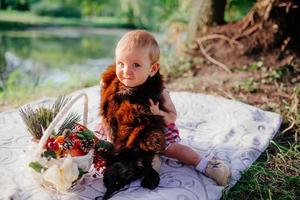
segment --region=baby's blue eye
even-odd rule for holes
[[[123,67],[124,66],[123,63],[119,63],[118,62],[117,67]]]
[[[140,67],[140,64],[136,63],[134,63],[133,66],[135,68]]]

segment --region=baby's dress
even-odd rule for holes
[[[176,123],[171,123],[169,124],[168,124],[165,130],[166,147],[167,148],[171,145],[169,144],[180,142],[180,140],[181,140],[179,135],[179,131],[176,125],[174,124]]]

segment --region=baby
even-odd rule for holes
[[[138,87],[144,84],[148,80],[159,72],[160,66],[159,60],[160,56],[160,49],[158,44],[154,37],[149,32],[142,30],[134,30],[125,34],[118,43],[115,52],[115,57],[116,67],[115,71],[118,79],[125,87],[132,88]],[[158,115],[162,116],[167,127],[165,133],[166,147],[162,154],[165,156],[176,159],[188,165],[193,165],[198,172],[202,173],[216,181],[217,184],[224,186],[228,184],[231,175],[229,167],[221,161],[216,159],[208,160],[200,155],[189,147],[180,143],[179,132],[175,124],[177,115],[175,107],[171,99],[168,91],[164,88],[159,94],[159,101],[155,103],[154,99],[149,99],[149,107],[153,115]],[[111,131],[109,127],[104,127],[103,123],[99,123],[96,127],[95,133],[102,139],[111,140],[109,131]]]

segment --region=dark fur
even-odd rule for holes
[[[164,132],[165,124],[162,116],[154,115],[150,112],[149,99],[151,99],[155,102],[159,101],[161,106],[163,103],[163,99],[160,99],[161,93],[163,89],[163,83],[162,78],[158,71],[155,75],[147,80],[143,85],[133,88],[128,88],[121,83],[116,76],[115,71],[115,65],[111,65],[102,75],[101,101],[100,104],[100,115],[102,116],[104,125],[111,128],[111,137],[115,146],[116,151],[126,148],[131,148],[134,146],[139,146],[146,151],[151,151],[160,152],[165,148],[164,137]],[[147,142],[154,139],[162,143],[153,147],[151,143],[150,147]],[[154,133],[160,133],[158,134],[153,134]]]
[[[121,151],[113,156],[109,159],[107,164],[107,168],[104,173],[103,182],[107,189],[103,197],[104,200],[110,198],[113,193],[121,189],[125,186],[131,183],[131,182],[140,178],[143,178],[141,182],[142,186],[150,189],[154,189],[158,186],[160,179],[158,172],[153,169],[150,161],[152,156],[149,152],[138,151],[130,150],[124,150],[126,151]]]
[[[114,147],[117,154],[108,162],[106,171],[104,175],[104,183],[107,189],[105,196],[107,198],[115,191],[120,189],[134,180],[143,177],[142,186],[153,190],[159,183],[159,174],[153,169],[151,164],[155,153],[161,153],[165,148],[165,135],[164,130],[166,126],[162,116],[154,115],[150,112],[149,99],[159,102],[161,106],[164,100],[160,98],[163,88],[163,83],[162,78],[159,72],[147,80],[143,85],[133,88],[128,88],[121,83],[116,76],[115,71],[115,65],[110,65],[102,75],[101,101],[100,104],[100,114],[102,117],[104,125],[111,128],[111,136]],[[141,166],[138,165],[139,162],[143,162]],[[115,185],[116,179],[119,184]],[[160,109],[164,109],[162,106]]]

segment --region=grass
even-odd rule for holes
[[[279,145],[273,140],[270,146],[249,169],[245,171],[242,175],[242,177],[234,187],[228,191],[224,192],[222,199],[274,199],[291,200],[296,199],[300,197],[300,179],[299,175],[300,167],[300,145],[293,145],[289,148],[284,147]]]
[[[29,12],[5,11],[0,10],[0,24],[1,30],[10,30],[23,29],[33,27],[85,27],[114,28],[112,27],[119,28],[132,28],[133,26],[127,23],[123,20],[118,18],[112,17],[84,17],[80,19],[74,18],[52,17],[42,16],[38,16],[33,13]]]
[[[243,90],[250,94],[247,98],[251,98],[251,95],[259,95],[267,92],[268,100],[258,106],[274,112],[280,113],[283,118],[283,122],[279,131],[268,148],[250,168],[243,173],[241,178],[235,186],[229,190],[224,192],[222,199],[265,199],[292,200],[300,199],[300,141],[299,137],[300,131],[300,106],[299,101],[300,95],[299,80],[293,81],[298,76],[293,74],[286,70],[297,66],[283,66],[279,68],[266,67],[259,61],[249,65],[248,70],[252,72],[256,72],[258,78],[250,78],[241,84],[239,93]],[[272,90],[267,90],[273,85],[279,85],[281,90],[276,89],[281,97],[273,94]]]
[[[269,108],[270,110],[281,114],[283,118],[283,122],[280,130],[272,141],[269,147],[250,168],[243,173],[241,178],[235,186],[229,190],[224,192],[222,199],[273,199],[292,200],[300,199],[300,142],[299,138],[300,130],[300,116],[299,105],[300,90],[296,83],[290,83],[289,81],[293,79],[293,75],[285,73],[277,69],[269,68],[264,68],[259,64],[257,69],[255,65],[250,66],[249,70],[257,70],[261,77],[257,79],[251,79],[251,84],[242,83],[241,89],[245,90],[249,93],[254,93],[257,91],[251,89],[254,85],[258,86],[274,84],[283,85],[281,89],[281,93],[284,93],[285,98],[274,98],[270,93],[268,101],[265,102],[265,105],[256,105],[262,107]],[[269,92],[263,90],[263,94]],[[262,90],[263,86],[259,89]]]
[[[45,98],[49,98],[50,96],[54,96],[56,97],[60,95],[65,95],[80,89],[89,87],[97,85],[99,81],[96,76],[95,79],[89,79],[83,80],[79,82],[69,82],[61,86],[55,86],[47,85],[35,87],[29,85],[27,86],[15,88],[9,88],[11,89],[4,91],[6,92],[0,92],[0,112],[6,110],[20,107],[20,105],[24,105],[26,103],[39,99]]]

